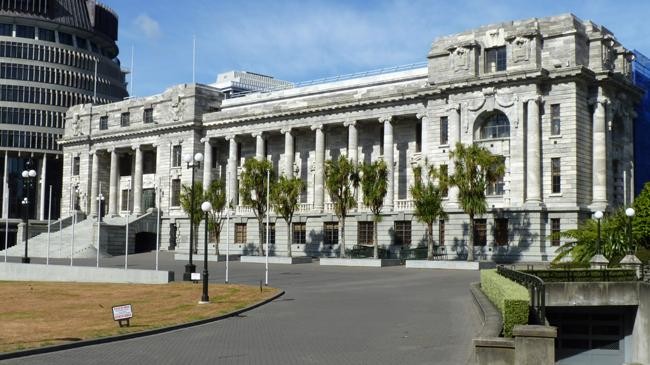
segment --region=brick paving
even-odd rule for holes
[[[327,364],[464,364],[470,353],[471,339],[478,331],[478,317],[474,311],[468,283],[478,280],[478,272],[433,270],[407,270],[403,267],[369,268],[321,267],[314,263],[289,266],[271,264],[270,285],[284,289],[287,293],[275,301],[236,317],[209,324],[141,338],[85,347],[5,361],[6,364]],[[264,276],[264,265],[230,262],[230,282],[256,285]],[[153,254],[140,254],[129,256],[130,267],[145,268],[153,266]],[[169,254],[161,254],[161,269],[175,270],[177,278],[181,278],[184,262],[174,262]],[[224,282],[225,263],[210,263],[211,281]],[[123,257],[102,260],[102,266],[123,266]],[[77,264],[94,265],[94,260],[76,260]],[[197,284],[197,301],[200,297],[201,287]],[[197,270],[202,270],[201,262],[197,262]]]

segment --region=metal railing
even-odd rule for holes
[[[534,275],[515,270],[509,269],[502,265],[497,265],[497,272],[501,275],[517,283],[526,287],[529,291],[531,298],[531,306],[533,309],[533,316],[536,324],[545,325],[546,320],[545,313],[545,285],[542,279]]]

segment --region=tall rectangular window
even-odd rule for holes
[[[383,124],[380,129],[380,138],[379,145],[380,155],[382,155],[383,157],[384,151],[384,131]]]
[[[54,31],[49,29],[39,28],[38,32],[39,38],[42,41],[55,42],[55,33]]]
[[[416,133],[415,138],[415,151],[416,153],[421,152],[422,138],[422,122],[417,120],[416,124],[415,133]]]
[[[181,157],[182,151],[182,146],[180,145],[174,145],[172,149],[172,167],[179,167],[181,166],[182,156]]]
[[[448,180],[449,182],[448,173],[448,165],[442,163],[439,167],[439,183],[442,188],[442,196],[447,198],[448,194]]]
[[[411,221],[394,221],[394,232],[395,230],[394,239],[395,245],[411,245]]]
[[[269,245],[275,245],[275,223],[270,223],[268,224],[269,238]],[[267,229],[266,224],[265,222],[262,236],[263,244],[266,244],[266,237]]]
[[[552,193],[561,193],[561,171],[560,158],[552,158],[551,161],[551,171],[552,189]]]
[[[496,245],[508,245],[508,219],[504,218],[495,218],[495,229],[494,233],[495,237],[494,237]]]
[[[130,124],[130,113],[128,112],[123,112],[125,113],[121,113],[120,119],[120,123],[121,127],[128,127]]]
[[[59,37],[59,43],[71,46],[73,46],[73,38],[71,34],[59,31],[58,33]]]
[[[561,104],[552,104],[551,107],[551,135],[560,135],[561,131],[560,105]]]
[[[501,71],[505,71],[507,66],[506,61],[506,47],[504,46],[502,47],[498,47],[487,49],[485,51],[485,72],[489,73]]]
[[[108,117],[106,116],[101,116],[99,120],[99,129],[102,130],[107,130],[108,128]]]
[[[79,158],[78,156],[73,158],[72,175],[74,176],[78,176],[80,171],[80,156]]]
[[[16,37],[26,38],[30,39],[34,39],[35,37],[35,28],[31,26],[20,25],[16,25]]]
[[[362,245],[373,245],[373,222],[358,222],[358,235],[357,244]]]
[[[143,122],[146,123],[153,123],[153,108],[145,108],[143,114]]]
[[[124,211],[129,211],[130,206],[129,202],[130,198],[130,191],[127,189],[125,189],[121,191],[121,210]]]
[[[329,245],[337,245],[339,237],[338,236],[338,222],[325,222],[324,225],[324,244]]]
[[[487,228],[486,219],[474,219],[474,246],[485,246],[487,241],[486,237],[487,233]]]
[[[306,223],[300,222],[298,223],[293,223],[293,238],[292,243],[295,244],[305,244],[306,242]]]
[[[448,116],[444,116],[440,118],[440,145],[447,145],[448,143]]]
[[[180,206],[181,181],[180,179],[173,179],[171,182],[171,206]]]
[[[560,235],[561,229],[560,218],[551,218],[551,242],[552,246],[559,246],[560,244]]]
[[[440,246],[444,246],[445,244],[445,221],[443,220],[439,220],[438,226],[439,232],[439,244]]]
[[[237,244],[246,244],[247,242],[247,228],[246,223],[235,223],[235,232],[234,243]]]

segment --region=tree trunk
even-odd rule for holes
[[[218,258],[219,253],[220,235],[220,229],[215,229],[214,233],[215,233],[216,240],[215,247],[215,256],[216,254]]]
[[[264,229],[265,229],[264,225],[264,221],[263,217],[259,219],[258,220],[258,225],[259,229],[258,230],[259,236],[259,240],[258,253],[260,256],[264,256],[264,242],[265,244],[264,235]]]
[[[195,224],[193,225],[194,233],[194,240],[195,242],[193,244],[193,252],[195,255],[198,254],[198,246],[199,236],[198,234],[200,222],[199,224]]]
[[[474,261],[474,214],[469,214],[470,222],[469,240],[467,261]]]
[[[291,220],[287,222],[287,255],[288,257],[292,257],[292,227]]]
[[[428,260],[433,260],[433,241],[432,234],[433,224],[434,223],[431,222],[427,223],[427,231],[428,251]]]
[[[375,217],[373,227],[373,236],[374,250],[373,255],[375,259],[378,259],[378,251],[377,226],[378,220],[376,215]]]
[[[339,253],[339,257],[347,257],[345,250],[345,217],[344,217],[340,219],[339,220],[339,246],[340,250]]]

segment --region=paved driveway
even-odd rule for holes
[[[195,327],[142,338],[86,347],[6,361],[7,364],[285,364],[438,364],[463,365],[469,356],[472,336],[478,331],[477,318],[468,289],[469,283],[478,280],[477,272],[406,269],[402,267],[368,268],[320,267],[316,263],[288,266],[271,264],[270,285],[284,289],[286,294],[273,302],[248,312],[241,316]],[[230,282],[258,285],[264,274],[264,265],[230,262]],[[177,277],[181,277],[183,263],[172,261],[170,255],[161,255],[161,269],[175,269]],[[129,263],[135,267],[150,267],[154,258],[149,254],[129,256]],[[223,282],[225,269],[223,263],[210,263],[212,281]],[[102,261],[102,266],[123,265],[123,258],[113,258]],[[197,301],[200,297],[201,286],[197,285]]]

